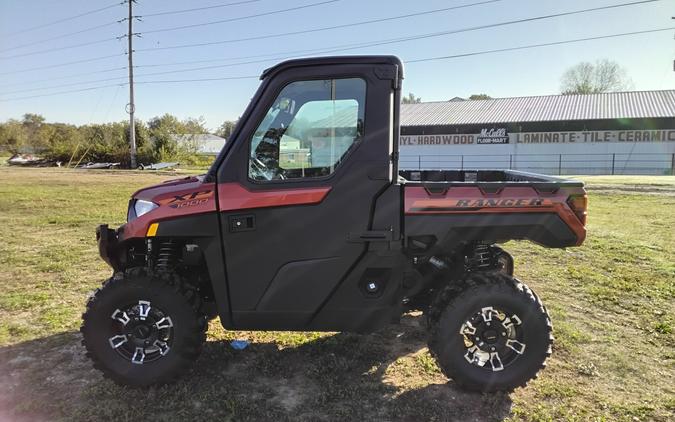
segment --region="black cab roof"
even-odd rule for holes
[[[398,57],[391,55],[359,55],[355,56],[330,56],[303,58],[287,60],[264,70],[260,77],[261,80],[271,76],[277,73],[290,68],[307,66],[326,65],[355,64],[390,64],[397,65],[399,69],[399,77],[403,79],[403,65],[401,61]]]

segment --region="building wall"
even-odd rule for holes
[[[532,124],[487,125],[483,127],[456,127],[452,126],[422,127],[403,127],[400,140],[400,169],[414,169],[487,168],[502,169],[507,168],[551,174],[672,174],[675,157],[675,119],[647,119],[600,122],[557,122],[548,125],[544,122]]]

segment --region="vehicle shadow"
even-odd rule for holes
[[[131,420],[140,418],[162,420],[362,420],[442,421],[501,420],[510,414],[511,400],[508,394],[481,394],[464,392],[440,374],[425,349],[425,333],[421,326],[421,318],[405,316],[400,324],[370,335],[342,333],[321,337],[295,346],[282,347],[276,342],[253,343],[243,351],[235,351],[225,341],[208,341],[192,373],[171,385],[146,389],[135,389],[118,386],[104,378],[93,369],[81,346],[79,333],[69,332],[0,348],[0,420]]]

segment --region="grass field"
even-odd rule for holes
[[[132,390],[116,386],[92,370],[81,349],[78,329],[86,298],[111,272],[97,255],[93,232],[97,223],[122,224],[129,195],[138,187],[168,179],[167,174],[0,168],[0,420],[410,420],[673,420],[675,416],[675,201],[675,177],[589,177],[590,203],[588,237],[584,247],[552,251],[527,243],[510,243],[505,246],[516,258],[516,274],[538,292],[552,315],[556,340],[552,357],[539,379],[511,394],[485,395],[464,393],[443,377],[426,349],[422,317],[407,314],[399,324],[372,335],[319,333],[227,332],[213,322],[208,333],[209,341],[192,374],[174,385],[146,390]],[[253,344],[241,352],[230,348],[228,339],[249,339]]]

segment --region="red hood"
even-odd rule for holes
[[[189,215],[212,212],[216,211],[215,192],[215,183],[204,183],[204,176],[192,176],[186,178],[170,180],[166,182],[141,189],[132,195],[132,199],[140,199],[154,202],[158,207],[120,227],[120,240],[145,237],[148,228],[151,223]]]
[[[196,190],[203,186],[204,175],[199,176],[190,176],[178,179],[172,179],[162,183],[143,188],[135,192],[132,196],[132,198],[156,202],[174,193]]]

